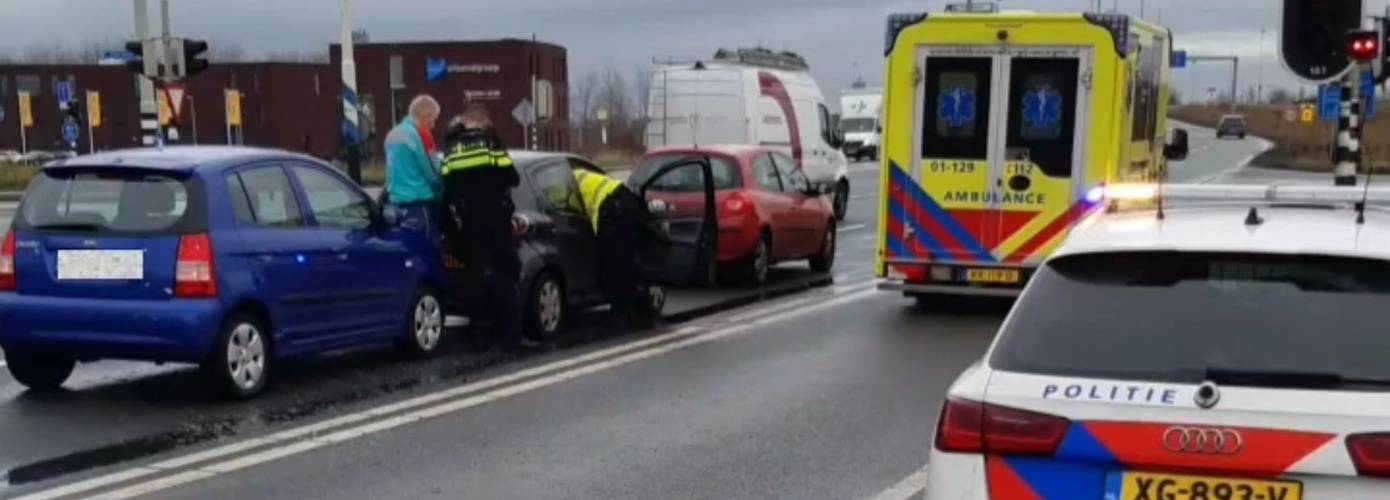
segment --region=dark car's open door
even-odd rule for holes
[[[668,286],[704,286],[713,284],[718,234],[714,177],[708,158],[692,157],[664,165],[640,181],[640,185],[630,186],[645,202],[651,216],[650,230],[639,253],[639,265],[649,279]]]

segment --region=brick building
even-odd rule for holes
[[[462,42],[376,43],[354,45],[359,95],[364,107],[370,110],[371,125],[366,127],[368,152],[378,151],[385,132],[405,115],[410,100],[420,94],[429,94],[441,102],[442,112],[439,134],[450,117],[462,112],[466,101],[475,100],[488,104],[500,137],[508,147],[520,149],[530,147],[543,150],[568,150],[568,128],[567,53],[562,46],[528,40],[505,39],[492,41]],[[522,101],[533,103],[537,115],[534,130],[525,129],[511,114]],[[331,47],[331,60],[335,69],[340,63],[340,47],[336,44]]]
[[[365,126],[367,153],[379,156],[382,136],[403,116],[410,100],[420,93],[432,94],[442,103],[444,119],[460,112],[468,99],[489,103],[502,140],[511,148],[568,149],[567,59],[564,47],[519,39],[471,42],[387,43],[357,45],[356,55],[359,91],[370,118]],[[237,139],[242,144],[301,151],[324,159],[336,157],[340,151],[341,91],[338,45],[333,45],[331,64],[275,63],[213,64],[207,71],[188,79],[184,108],[177,127],[179,144],[227,144],[228,138],[224,94],[229,88],[241,91],[243,125]],[[123,66],[89,65],[0,65],[0,150],[21,150],[18,91],[30,93],[35,124],[26,135],[29,150],[67,150],[60,133],[65,112],[61,111],[55,94],[60,81],[68,81],[85,114],[85,91],[100,92],[103,124],[92,133],[97,151],[140,146],[138,78]],[[511,113],[524,100],[535,104],[536,127],[524,129]],[[77,145],[80,153],[90,152],[85,125]]]

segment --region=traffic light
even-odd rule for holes
[[[1347,33],[1360,29],[1362,0],[1283,0],[1281,51],[1282,56],[1289,69],[1302,78],[1313,81],[1326,81],[1341,76],[1351,63],[1347,41]]]
[[[193,76],[198,74],[205,70],[209,67],[209,62],[203,58],[203,54],[208,50],[208,46],[207,42],[201,40],[185,39],[182,42],[182,50],[183,58],[182,65],[184,69],[183,76]]]
[[[1347,39],[1347,51],[1351,58],[1359,63],[1370,63],[1380,56],[1380,43],[1378,31],[1362,31],[1354,31],[1348,34]]]
[[[126,51],[134,56],[124,64],[131,71],[140,74],[145,74],[144,45],[143,41],[127,41],[124,46]]]

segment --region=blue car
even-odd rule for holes
[[[356,185],[331,166],[309,157],[280,151],[231,147],[173,147],[160,150],[129,150],[68,159],[47,166],[28,189],[0,249],[0,342],[15,380],[34,390],[57,390],[81,361],[119,359],[198,364],[218,389],[235,398],[249,398],[263,391],[280,362],[292,358],[371,344],[393,344],[412,357],[434,354],[444,331],[444,273],[426,238],[400,228]]]

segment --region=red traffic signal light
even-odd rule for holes
[[[1352,59],[1363,63],[1373,61],[1380,53],[1380,46],[1379,35],[1374,31],[1356,31],[1349,34],[1348,39],[1348,54]]]

